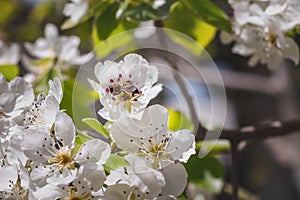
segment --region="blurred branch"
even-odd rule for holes
[[[213,138],[216,139],[226,139],[232,141],[240,142],[246,140],[260,140],[265,139],[271,137],[288,135],[294,133],[300,133],[300,120],[293,120],[291,121],[287,121],[283,122],[279,121],[275,121],[268,123],[263,124],[254,126],[248,126],[237,129],[226,130],[226,129],[222,130],[220,136],[217,138]],[[207,134],[211,134],[215,133],[214,131],[210,131],[206,129],[201,129],[197,131],[196,136],[196,140],[199,141],[203,140]]]

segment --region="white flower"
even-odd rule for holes
[[[114,171],[112,171],[105,182],[108,186],[108,187],[104,194],[103,200],[126,199],[153,199],[158,196],[161,192],[163,187],[164,187],[165,183],[164,177],[161,172],[155,170],[147,166],[147,164],[142,160],[140,158],[133,155],[128,155],[124,157],[126,158],[130,165],[129,167],[120,168]]]
[[[82,166],[93,163],[99,165],[99,167],[103,169],[102,165],[106,162],[110,154],[110,148],[108,144],[98,139],[93,139],[86,142],[82,145],[78,151],[76,150],[75,139],[75,134],[76,130],[71,118],[64,113],[58,112],[56,118],[55,123],[51,133],[42,130],[38,130],[31,134],[25,135],[20,145],[26,156],[36,164],[36,168],[34,168],[31,174],[31,178],[34,184],[39,187],[43,186],[47,183],[59,182],[58,180],[71,177],[72,173]]]
[[[48,95],[41,93],[36,97],[35,101],[32,102],[31,106],[27,108],[23,121],[23,126],[24,124],[25,129],[37,129],[42,127],[46,127],[49,129],[51,128],[55,120],[55,118],[60,109],[59,105],[62,99],[63,95],[63,93],[60,81],[57,77],[53,81],[49,79],[49,87],[50,87]]]
[[[174,132],[169,131],[167,125],[169,114],[166,108],[159,105],[155,105],[147,108],[144,112],[141,120],[125,117],[121,118],[111,126],[111,136],[117,145],[117,146],[130,153],[136,153],[136,154],[144,157],[149,160],[154,168],[163,168],[167,165],[177,160],[185,162],[189,159],[190,155],[195,153],[195,137],[187,130],[181,130]]]
[[[271,3],[267,4],[257,2],[241,1],[230,1],[231,4],[234,10],[233,35],[223,32],[221,35],[221,41],[225,44],[235,41],[236,43],[231,52],[244,56],[251,56],[249,63],[250,66],[254,66],[258,63],[265,64],[270,68],[273,69],[279,66],[285,58],[293,61],[297,65],[299,62],[299,49],[297,44],[290,38],[284,35],[293,27],[288,28],[287,21],[291,21],[284,18],[287,4]]]
[[[106,61],[103,63],[98,63],[95,67],[95,75],[99,82],[98,84],[90,79],[90,82],[96,92],[100,93],[100,101],[103,107],[98,113],[104,118],[111,121],[115,121],[122,116],[134,115],[146,107],[150,100],[157,96],[162,89],[162,85],[160,84],[153,86],[158,80],[158,72],[157,68],[149,63],[139,55],[135,54],[130,54],[124,57],[124,61],[118,63],[110,61]]]
[[[31,103],[34,97],[33,90],[32,86],[26,82],[23,78],[18,77],[14,78],[11,82],[8,83],[5,79],[3,75],[0,72],[0,118],[3,117],[12,117],[14,116],[13,112],[16,112],[22,109],[23,109]]]
[[[7,46],[4,42],[0,40],[0,65],[15,65],[19,62],[20,58],[20,48],[18,44],[12,44],[9,46]]]
[[[26,108],[33,101],[34,95],[32,86],[26,82],[23,78],[18,77],[14,78],[11,82],[7,82],[2,74],[0,72],[0,137],[6,137],[8,134],[8,129],[15,125],[18,121],[17,118]]]
[[[74,23],[76,23],[87,13],[88,9],[88,4],[86,0],[72,0],[72,3],[67,3],[64,8],[63,10],[63,14],[68,17],[70,17],[70,20]]]
[[[0,169],[0,178],[1,176],[0,183],[0,199],[8,200],[13,199],[28,199],[29,195],[29,177],[27,169],[26,170],[23,166],[14,165],[3,168]]]
[[[29,43],[25,43],[25,47],[28,52],[38,60],[35,59],[33,60],[28,57],[23,57],[23,62],[27,69],[33,73],[37,75],[47,72],[50,68],[54,68],[60,70],[67,70],[74,65],[79,65],[83,64],[87,62],[92,58],[93,54],[88,54],[80,56],[78,48],[80,42],[80,38],[76,36],[59,36],[58,31],[55,25],[51,24],[47,24],[45,27],[45,38],[38,38],[34,44]]]
[[[180,195],[184,190],[186,186],[187,182],[187,174],[184,167],[180,163],[172,164],[168,166],[162,170],[156,170],[149,167],[141,158],[131,154],[124,157],[128,162],[131,166],[117,169],[110,174],[105,182],[108,186],[104,194],[103,200],[132,199],[142,199],[140,200],[149,199],[176,199],[175,197]]]
[[[60,181],[50,183],[43,187],[36,190],[33,194],[35,199],[39,200],[60,199],[77,199],[86,200],[95,199],[99,199],[95,193],[101,188],[103,183],[105,179],[105,174],[103,169],[100,165],[94,164],[87,164],[82,167],[74,172],[73,176],[69,179],[61,178]]]
[[[277,0],[275,1],[270,1],[270,2],[265,11],[266,13],[267,14],[271,16],[277,15],[282,19],[278,22],[280,23],[283,30],[288,31],[294,28],[295,26],[300,24],[300,15],[299,11],[300,7],[300,2],[297,0]]]

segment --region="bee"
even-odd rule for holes
[[[109,92],[114,96],[118,95],[122,93],[122,86],[120,84],[116,83],[109,86]]]

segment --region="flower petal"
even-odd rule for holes
[[[54,128],[56,137],[59,141],[63,142],[64,146],[72,146],[75,140],[76,129],[71,118],[66,114],[62,112],[58,112],[56,116]]]
[[[171,195],[178,196],[183,193],[184,190],[187,184],[187,179],[188,175],[183,165],[179,163],[174,163],[176,164],[171,164],[164,168],[162,171],[163,174],[166,182],[165,186],[163,188],[162,194],[165,195]]]

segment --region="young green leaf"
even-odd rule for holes
[[[168,125],[169,129],[175,131],[183,129],[187,129],[193,132],[194,128],[192,121],[188,119],[185,115],[177,111],[173,110],[169,108],[168,110],[169,114],[169,118]]]
[[[164,22],[165,27],[182,33],[192,38],[194,40],[187,40],[178,35],[171,32],[167,32],[170,37],[175,41],[181,44],[196,55],[200,55],[205,47],[215,38],[216,28],[212,26],[201,20],[193,15],[189,9],[180,2],[176,2],[171,8],[171,11],[169,16],[169,20]],[[193,41],[198,41],[196,42]]]
[[[16,65],[1,65],[0,68],[0,73],[2,73],[6,79],[10,81],[11,80],[17,76],[19,75],[19,67]]]
[[[110,137],[109,133],[99,121],[93,118],[83,118],[85,119],[81,120],[94,130],[101,134],[106,135],[104,136]]]
[[[230,147],[230,142],[226,140],[219,140],[217,141],[212,140],[208,141],[201,141],[196,143],[196,148],[198,151],[201,150],[200,154],[206,155],[207,153],[211,154],[215,154],[223,152],[229,151]]]
[[[105,170],[109,173],[110,171],[118,169],[120,167],[124,167],[129,166],[129,163],[125,160],[126,159],[122,157],[115,154],[111,154],[106,163],[104,166]]]

